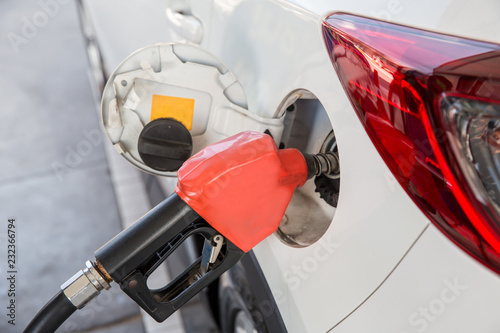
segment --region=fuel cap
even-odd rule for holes
[[[192,148],[192,139],[190,133],[184,125],[175,119],[169,118],[159,118],[149,123],[144,127],[139,136],[138,147],[138,151],[140,156],[146,165],[158,171],[177,171],[185,161],[191,156]]]

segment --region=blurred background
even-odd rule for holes
[[[169,41],[168,28],[164,20],[166,1],[86,1],[86,6],[93,6],[93,15],[98,15],[103,38],[114,43],[101,43],[108,55],[104,59],[95,47],[95,31],[85,22],[90,14],[82,8],[80,2],[72,0],[5,0],[0,2],[0,96],[2,103],[0,129],[0,242],[0,309],[0,332],[21,332],[40,308],[59,290],[61,284],[85,266],[85,261],[93,259],[95,250],[145,213],[166,195],[154,177],[140,173],[113,151],[102,131],[97,106],[104,73],[110,73],[119,62],[138,48],[157,42]],[[160,325],[150,319],[115,284],[81,311],[77,311],[57,332],[217,332],[198,298],[184,306],[182,316],[179,312]],[[6,308],[10,302],[7,260],[7,227],[9,219],[15,219],[16,237],[15,325],[9,324]],[[152,32],[145,35],[144,28]]]

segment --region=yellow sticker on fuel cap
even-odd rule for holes
[[[151,112],[151,121],[160,118],[172,118],[182,123],[188,130],[192,130],[192,126],[194,111],[194,106],[195,100],[193,99],[169,96],[157,95],[153,95],[152,101]]]

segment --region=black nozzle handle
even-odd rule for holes
[[[220,233],[206,222],[177,195],[173,194],[145,215],[133,225],[119,234],[98,250],[95,255],[99,263],[120,287],[123,291],[156,320],[160,322],[167,318],[184,304],[228,269],[238,262],[244,252],[228,240],[225,240],[220,253],[208,271],[202,271],[201,256],[182,273],[161,289],[150,290],[147,284],[148,277],[187,239],[196,234],[208,240]]]
[[[95,256],[98,261],[115,282],[119,283],[130,274],[150,260],[157,252],[191,224],[203,220],[200,216],[181,199],[178,195],[174,193],[154,208],[141,218],[134,224],[120,233],[95,252]]]

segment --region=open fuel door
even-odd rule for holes
[[[120,154],[135,166],[150,173],[165,176],[176,176],[177,169],[193,154],[210,144],[245,130],[270,133],[278,144],[283,131],[283,118],[263,118],[247,110],[246,96],[236,77],[221,60],[199,47],[189,44],[164,44],[152,45],[136,51],[122,62],[111,76],[103,92],[102,113],[104,127],[113,145]]]

